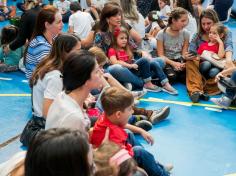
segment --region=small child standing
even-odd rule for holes
[[[157,176],[169,176],[169,171],[174,167],[172,166],[165,167],[157,162],[152,154],[145,150],[143,146],[136,140],[132,132],[126,132],[124,128],[127,128],[133,131],[133,132],[140,133],[148,143],[153,144],[153,140],[149,133],[141,129],[127,124],[129,118],[133,112],[132,106],[134,101],[133,97],[131,93],[117,88],[113,87],[108,89],[101,95],[101,101],[104,111],[104,115],[101,116],[96,123],[93,129],[93,131],[90,137],[90,140],[94,147],[99,147],[103,141],[107,128],[109,128],[109,135],[108,139],[113,142],[119,145],[123,148],[127,150],[131,156],[135,159],[139,167],[143,168],[147,173],[148,175]]]
[[[11,50],[7,53],[4,52],[4,48],[9,46],[9,45],[16,37],[18,33],[18,29],[16,26],[10,25],[11,26],[6,26],[2,29],[1,36],[2,36],[1,39],[0,58],[0,72],[6,72],[17,71],[19,62],[23,55],[23,47],[21,47],[17,49],[14,51]]]
[[[217,23],[218,24],[214,24],[210,29],[209,34],[209,42],[205,42],[201,44],[200,45],[197,51],[197,52],[200,56],[205,50],[208,51],[212,52],[212,57],[217,60],[221,60],[224,59],[225,54],[224,43],[224,39],[226,35],[227,30],[226,28],[223,24]],[[214,78],[221,70],[221,69],[216,67],[211,63],[208,61],[204,61],[200,63],[200,70],[201,74],[207,78]]]

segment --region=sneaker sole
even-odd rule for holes
[[[178,93],[175,93],[167,90],[163,88],[162,87],[162,91],[165,92],[166,92],[172,95],[178,95]]]
[[[158,123],[163,120],[167,118],[170,112],[170,108],[171,107],[167,106],[163,108],[162,109],[160,113],[158,113],[158,116],[160,117],[156,118],[152,118],[155,120],[150,119],[150,121],[151,121],[153,125]]]
[[[152,89],[154,90],[150,89],[144,88],[146,91],[151,92],[161,92],[163,90],[161,88],[157,90]]]
[[[134,125],[138,127],[144,129],[142,130],[148,131],[152,129],[152,125],[149,121],[143,120],[139,120],[141,121],[136,122]]]

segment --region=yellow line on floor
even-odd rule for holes
[[[221,109],[222,108],[217,105],[209,104],[196,103],[188,102],[177,101],[167,100],[156,98],[150,97],[147,99],[143,99],[145,98],[139,99],[140,101],[153,102],[167,103],[171,104],[175,104],[185,106],[199,106],[208,107],[217,108]],[[236,107],[229,107],[229,109],[234,110],[236,110]]]
[[[226,176],[236,176],[236,173],[232,174],[223,175]]]
[[[0,94],[0,97],[27,97],[31,96],[31,94]]]

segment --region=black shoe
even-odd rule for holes
[[[204,93],[200,95],[200,99],[206,101],[210,100],[209,99],[209,95],[206,93]]]
[[[194,92],[190,97],[191,101],[194,103],[198,103],[200,98],[200,94],[201,96],[200,92]]]
[[[146,131],[148,131],[152,129],[152,125],[149,121],[145,120],[139,120],[141,121],[137,121],[134,125],[141,128]]]
[[[158,110],[153,110],[153,112],[150,118],[149,119],[149,120],[153,125],[156,124],[161,121],[167,118],[169,114],[170,110],[170,107],[168,106],[166,106]]]

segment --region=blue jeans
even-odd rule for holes
[[[127,130],[128,136],[127,142],[133,146],[134,155],[134,159],[135,159],[139,167],[143,168],[147,173],[150,176],[169,176],[169,174],[160,163],[157,162],[152,154],[145,150],[141,144],[137,141],[133,133]]]
[[[213,66],[209,61],[202,61],[204,62],[200,63],[200,67],[199,68],[200,72],[204,77],[208,79],[209,78],[213,78],[222,70],[218,68]]]
[[[165,85],[166,82],[167,84],[168,80],[168,79],[166,75],[163,70],[165,66],[165,63],[163,59],[159,57],[155,58],[153,58],[153,59],[150,63],[150,67],[152,74],[152,78],[159,78],[161,83],[161,85]]]
[[[236,99],[236,91],[231,89],[227,89],[226,87],[226,96],[232,100]],[[234,86],[236,86],[236,71],[234,71],[231,76],[230,81],[230,83]]]
[[[144,83],[151,80],[150,64],[148,60],[144,58],[141,58],[134,62],[138,65],[138,70],[133,69],[129,69],[125,67],[120,65],[121,64],[116,64],[112,65],[107,68],[108,72],[116,79],[120,82],[123,83],[131,83],[134,88],[137,89],[142,89],[144,85]]]

